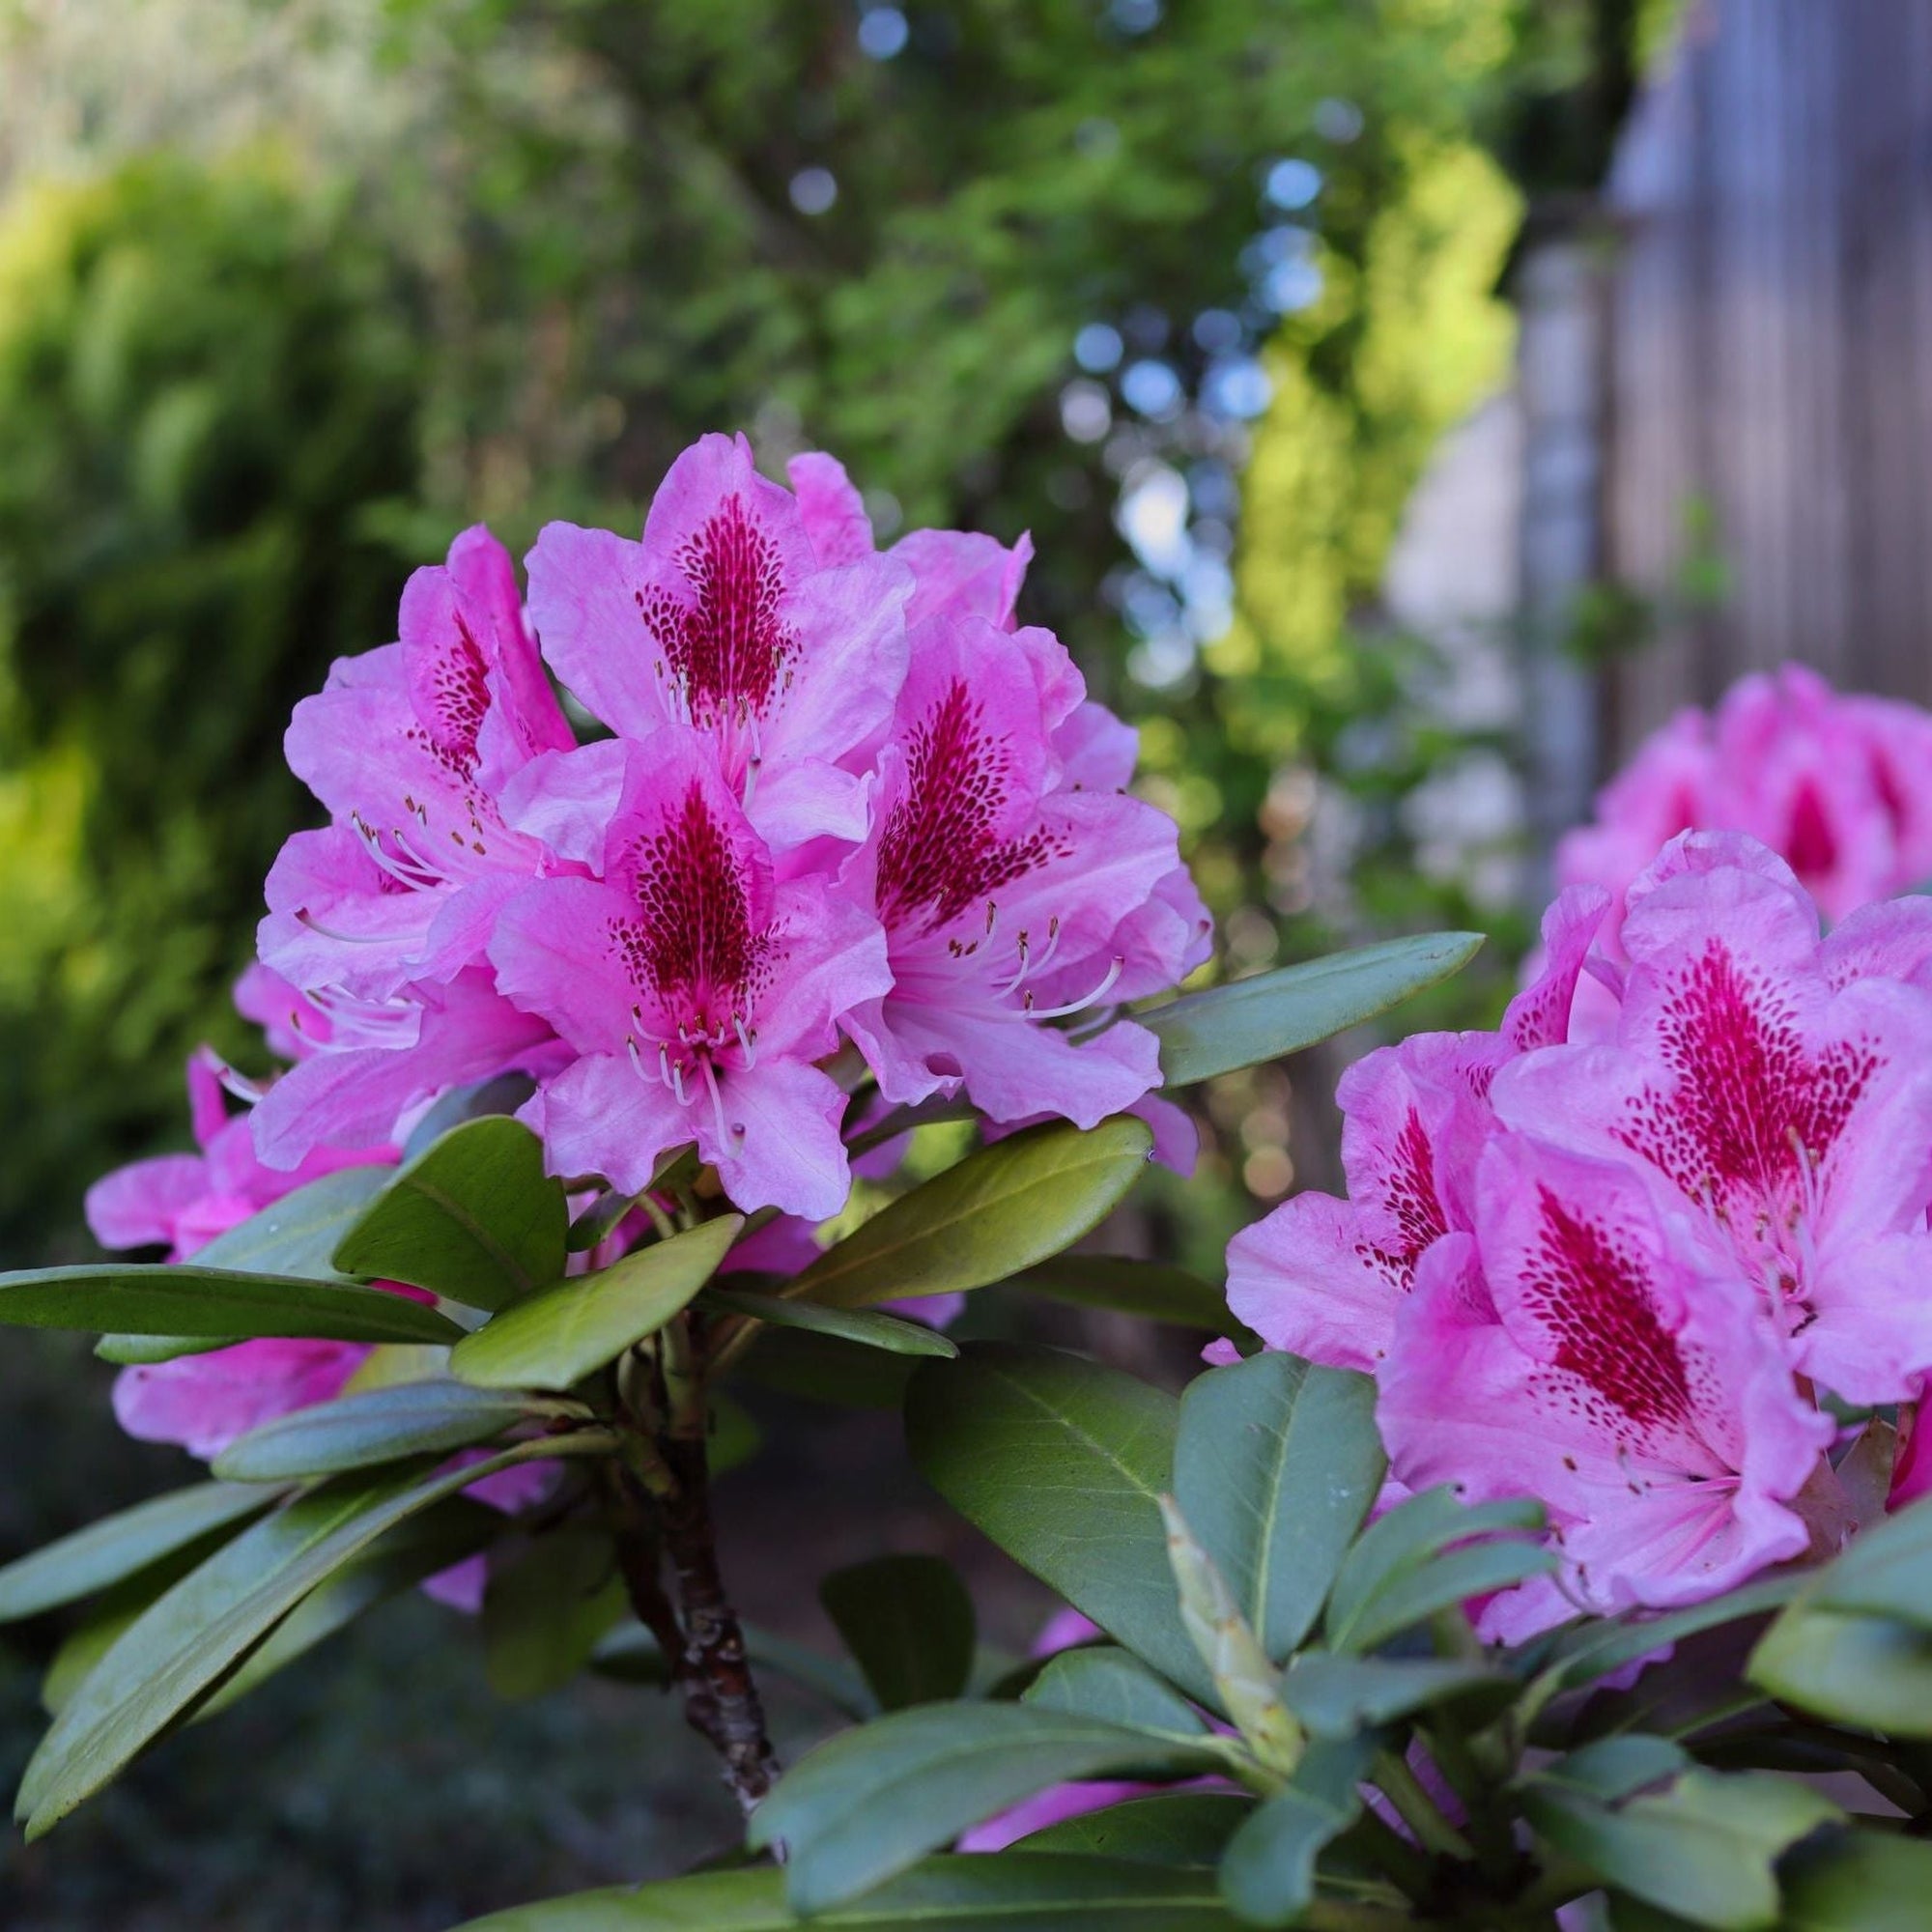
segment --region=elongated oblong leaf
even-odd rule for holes
[[[661,1327],[687,1305],[713,1273],[744,1224],[742,1215],[725,1215],[629,1255],[597,1274],[563,1282],[503,1311],[451,1350],[450,1368],[459,1378],[483,1387],[566,1389]]]
[[[1895,1620],[1817,1607],[1802,1597],[1773,1624],[1747,1660],[1747,1680],[1784,1702],[1832,1720],[1908,1738],[1932,1738],[1932,1634]]]
[[[1484,1663],[1442,1659],[1397,1660],[1343,1657],[1313,1653],[1303,1655],[1283,1677],[1282,1700],[1312,1733],[1340,1738],[1432,1706],[1485,1692],[1506,1699],[1514,1687],[1511,1678]]]
[[[1181,1087],[1292,1054],[1379,1013],[1459,971],[1481,948],[1481,935],[1452,932],[1391,940],[1281,969],[1186,996],[1134,1016],[1159,1039],[1162,1069],[1167,1087]]]
[[[505,1116],[490,1115],[457,1125],[402,1169],[341,1240],[334,1254],[336,1267],[352,1274],[403,1281],[472,1307],[497,1311],[556,1280],[563,1272],[569,1213],[561,1181],[546,1174],[542,1143],[526,1126]]]
[[[352,1283],[225,1271],[195,1264],[100,1264],[49,1268],[0,1275],[0,1324],[117,1333],[211,1338],[217,1341],[269,1337],[371,1342],[407,1341],[448,1343],[463,1331],[432,1307],[395,1293]]]
[[[340,1486],[300,1499],[243,1534],[156,1604],[109,1651],[64,1710],[28,1767],[17,1804],[29,1837],[40,1836],[111,1777],[245,1658],[297,1605],[397,1524],[498,1470],[537,1459],[611,1452],[617,1444],[608,1432],[594,1431],[515,1446],[484,1461],[411,1484],[406,1478]]]
[[[602,1638],[623,1619],[627,1600],[609,1536],[568,1525],[533,1538],[516,1559],[492,1570],[482,1612],[486,1676],[498,1696],[518,1700],[545,1694],[561,1687],[588,1662]]]
[[[1780,1932],[1922,1932],[1932,1895],[1932,1844],[1892,1833],[1845,1830],[1823,1833],[1794,1850],[1780,1864]]]
[[[1170,1264],[1122,1256],[1072,1253],[1059,1255],[1016,1276],[1011,1285],[1069,1305],[1105,1309],[1145,1319],[1222,1334],[1236,1334],[1242,1328],[1228,1308],[1223,1291],[1186,1270]]]
[[[1584,1785],[1565,1780],[1561,1761],[1523,1785],[1524,1812],[1541,1836],[1610,1887],[1715,1932],[1765,1932],[1778,1920],[1778,1888],[1774,1864],[1782,1853],[1820,1826],[1842,1816],[1831,1800],[1799,1781],[1761,1772],[1723,1776],[1698,1768],[1686,1772],[1662,1790],[1634,1797],[1620,1804],[1605,1803]]]
[[[1152,1145],[1150,1129],[1131,1117],[1117,1117],[1085,1133],[1062,1122],[1030,1128],[977,1151],[890,1205],[796,1276],[787,1293],[817,1302],[843,1308],[975,1289],[1006,1279],[1044,1260],[1091,1232],[1124,1196],[1145,1169]]]
[[[1264,1927],[1295,1924],[1315,1895],[1319,1856],[1362,1811],[1359,1782],[1374,1749],[1368,1740],[1319,1741],[1313,1743],[1287,1786],[1251,1814],[1230,1839],[1219,1872],[1223,1893],[1246,1923]]]
[[[1175,1456],[1175,1494],[1189,1524],[1234,1594],[1237,1605],[1271,1659],[1279,1662],[1298,1646],[1315,1625],[1345,1555],[1375,1499],[1387,1466],[1374,1420],[1375,1383],[1367,1377],[1306,1364],[1293,1355],[1271,1351],[1198,1376],[1183,1395]]]
[[[1133,1729],[1188,1737],[1201,1735],[1207,1726],[1197,1711],[1159,1677],[1123,1650],[1109,1645],[1067,1650],[1050,1658],[1023,1693],[1022,1702]]]
[[[702,1291],[697,1305],[706,1311],[740,1315],[779,1327],[828,1335],[891,1353],[950,1359],[957,1355],[957,1347],[948,1336],[919,1321],[908,1321],[866,1309],[846,1309],[742,1290],[714,1287]]]
[[[1017,1841],[1016,1851],[1101,1855],[1154,1865],[1210,1867],[1217,1864],[1230,1838],[1254,1808],[1252,1801],[1235,1793],[1192,1791],[1131,1799],[1060,1821]]]
[[[1158,1499],[1170,1485],[1178,1405],[1172,1397],[1130,1377],[1069,1354],[1005,1344],[971,1344],[956,1362],[923,1364],[907,1391],[907,1439],[915,1464],[945,1499],[1015,1559],[1134,1653],[1197,1699],[1218,1706],[1211,1680],[1181,1622]]]
[[[1208,1873],[1072,1854],[1018,1853],[929,1858],[848,1907],[814,1916],[809,1925],[822,1932],[1226,1932],[1230,1922]],[[522,1906],[475,1921],[459,1932],[792,1932],[803,1923],[785,1904],[783,1872],[769,1867],[698,1874],[640,1888],[615,1889]]]
[[[1219,1758],[1203,1747],[1157,1745],[1145,1734],[1016,1703],[930,1704],[897,1712],[823,1744],[786,1775],[751,1819],[747,1841],[759,1848],[781,1842],[787,1847],[786,1894],[793,1909],[805,1916],[824,1912],[859,1896],[977,1823],[1053,1784],[1151,1765],[1181,1774],[1212,1768]]]
[[[834,1572],[820,1582],[820,1599],[882,1710],[892,1711],[915,1704],[955,1698],[964,1693],[974,1662],[976,1621],[971,1598],[952,1566],[937,1556],[916,1554],[885,1557]]]
[[[169,1492],[91,1524],[0,1569],[0,1622],[12,1622],[93,1594],[120,1582],[212,1531],[241,1521],[266,1508],[271,1499],[261,1491],[216,1482]]]
[[[483,1441],[530,1415],[588,1414],[538,1397],[476,1388],[445,1378],[359,1391],[279,1417],[233,1442],[213,1463],[216,1475],[241,1483],[274,1482],[362,1468],[412,1457],[444,1453]]]

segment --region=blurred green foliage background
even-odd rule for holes
[[[1401,804],[1464,747],[1417,696],[1425,647],[1374,621],[1375,594],[1403,506],[1437,438],[1507,374],[1512,326],[1498,288],[1529,189],[1588,185],[1664,8],[1652,0],[145,0],[139,8],[0,0],[0,1241],[9,1264],[84,1252],[79,1193],[107,1165],[180,1139],[179,1066],[198,1039],[261,1064],[228,1009],[272,850],[308,810],[278,757],[288,709],[338,655],[389,640],[402,579],[479,518],[520,551],[555,515],[634,527],[664,467],[699,431],[744,427],[773,469],[798,448],[831,447],[863,485],[881,533],[928,523],[1035,535],[1025,613],[1065,636],[1098,692],[1143,725],[1148,791],[1179,816],[1236,971],[1406,925],[1484,923],[1502,943],[1423,1020],[1479,1024],[1507,987],[1520,922],[1415,868]],[[366,1839],[411,1806],[352,1800],[354,1749],[328,1744],[321,1819],[258,1811],[242,1841],[285,1833],[297,1876],[265,1878],[259,1857],[191,1858],[169,1838],[293,1777],[342,1714],[295,1690],[272,1693],[246,1766],[191,1739],[149,1777],[90,1824],[89,1890],[64,1889],[58,1839],[0,1877],[9,1925],[434,1927],[456,1914],[423,1875],[445,1861]],[[502,1752],[578,1750],[598,1801],[522,1832],[497,1825],[504,1794],[466,1801],[464,1906],[651,1864],[666,1855],[611,1753],[624,1727],[604,1705],[503,1721]],[[0,1451],[13,1471],[0,1520],[9,1549],[160,1478],[171,1461],[102,1440],[94,1366],[50,1344],[0,1359]],[[1153,1193],[1151,1237],[1211,1267],[1229,1229],[1291,1184],[1287,1084],[1264,1073],[1212,1095],[1202,1184]],[[1340,786],[1358,819],[1348,876],[1316,890],[1287,797]],[[427,1700],[418,1725],[464,1737],[489,1718],[408,1657],[434,1645],[409,1623],[366,1668]],[[706,1776],[653,1717],[672,1781]],[[33,1689],[21,1673],[0,1741],[21,1737]]]

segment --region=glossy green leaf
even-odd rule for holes
[[[222,1271],[204,1266],[198,1261],[185,1264],[106,1264],[74,1265],[0,1275],[0,1324],[231,1341],[241,1338],[274,1337],[370,1342],[402,1341],[448,1342],[463,1332],[433,1308],[395,1293],[352,1283]]]
[[[1306,1364],[1293,1355],[1272,1351],[1198,1376],[1183,1394],[1175,1454],[1174,1492],[1188,1523],[1227,1583],[1268,1656],[1279,1662],[1298,1647],[1315,1626],[1339,1568],[1378,1493],[1386,1466],[1374,1418],[1375,1384],[1368,1377]]]
[[[991,1343],[966,1345],[957,1362],[923,1364],[907,1392],[907,1440],[916,1466],[949,1503],[1069,1603],[1192,1696],[1215,1704],[1212,1683],[1183,1627],[1169,1566],[1159,1497],[1170,1486],[1178,1405],[1172,1397],[1121,1373],[1060,1351]]]
[[[865,1309],[847,1309],[732,1288],[714,1287],[703,1290],[696,1304],[706,1312],[744,1316],[773,1326],[813,1332],[895,1354],[951,1359],[959,1351],[951,1338],[926,1324]]]
[[[1101,1309],[1222,1335],[1243,1332],[1227,1306],[1223,1290],[1172,1264],[1117,1256],[1066,1252],[1014,1276],[1010,1285],[1068,1305]]]
[[[535,1082],[529,1074],[514,1072],[450,1090],[427,1109],[411,1132],[402,1150],[405,1162],[413,1161],[457,1126],[478,1119],[513,1115],[535,1092]]]
[[[528,1418],[588,1417],[582,1406],[512,1392],[477,1389],[446,1378],[359,1391],[280,1416],[235,1441],[214,1460],[213,1472],[230,1481],[245,1483],[278,1482],[368,1467],[411,1457],[445,1453],[481,1442]]]
[[[1356,1540],[1341,1567],[1330,1593],[1324,1622],[1331,1649],[1367,1649],[1405,1623],[1393,1620],[1384,1601],[1394,1592],[1404,1592],[1402,1617],[1416,1620],[1408,1607],[1441,1594],[1414,1580],[1453,1546],[1504,1531],[1528,1531],[1543,1527],[1543,1506],[1525,1498],[1465,1507],[1446,1486],[1418,1493],[1370,1525]],[[1534,1554],[1514,1544],[1502,1563],[1505,1572],[1520,1555]]]
[[[734,1368],[733,1374],[749,1381],[800,1398],[854,1409],[896,1409],[902,1405],[908,1384],[922,1358],[892,1353],[821,1333],[793,1329],[772,1329]]]
[[[1452,1548],[1376,1594],[1336,1640],[1337,1647],[1367,1652],[1425,1623],[1432,1617],[1469,1600],[1509,1589],[1532,1577],[1553,1574],[1560,1566],[1555,1550],[1518,1538],[1502,1538]]]
[[[820,1600],[882,1710],[893,1711],[916,1704],[957,1698],[964,1692],[974,1664],[976,1622],[971,1597],[951,1565],[937,1556],[913,1554],[884,1557],[833,1572],[820,1583]]]
[[[503,1311],[452,1349],[449,1367],[459,1378],[482,1387],[564,1389],[613,1360],[678,1314],[711,1276],[744,1223],[735,1213],[709,1221],[671,1238],[636,1251],[598,1273],[560,1283]]]
[[[1394,1660],[1308,1653],[1298,1659],[1284,1676],[1281,1694],[1288,1708],[1314,1734],[1340,1738],[1441,1704],[1484,1693],[1506,1698],[1514,1687],[1510,1678],[1485,1663],[1435,1659]]]
[[[1696,1768],[1620,1804],[1605,1802],[1586,1782],[1566,1779],[1562,1761],[1524,1782],[1523,1811],[1541,1837],[1583,1866],[1605,1885],[1716,1932],[1766,1932],[1778,1923],[1779,1896],[1775,1865],[1783,1853],[1819,1827],[1842,1816],[1828,1798],[1798,1780],[1761,1772],[1725,1776]]]
[[[616,1443],[606,1431],[515,1446],[482,1462],[412,1483],[405,1474],[341,1481],[298,1499],[247,1530],[155,1604],[107,1653],[50,1729],[29,1766],[16,1803],[30,1837],[38,1837],[98,1789],[242,1662],[297,1605],[397,1524],[497,1471],[524,1462],[580,1454],[609,1454]]]
[[[1014,1850],[1101,1856],[1155,1865],[1210,1867],[1217,1864],[1229,1840],[1254,1807],[1252,1800],[1232,1793],[1179,1792],[1128,1800],[1058,1822],[1016,1842]]]
[[[88,1596],[126,1579],[213,1531],[239,1522],[264,1510],[272,1499],[258,1490],[220,1483],[206,1483],[158,1496],[99,1520],[38,1549],[0,1570],[0,1622],[12,1622]]]
[[[542,1143],[527,1127],[508,1117],[492,1115],[470,1121],[450,1130],[398,1173],[335,1248],[335,1266],[353,1275],[402,1281],[480,1310],[500,1310],[558,1279],[563,1272],[569,1214],[562,1182],[545,1172]]]
[[[1373,1017],[1459,971],[1483,945],[1480,934],[1439,933],[1387,941],[1284,968],[1186,996],[1133,1016],[1157,1036],[1165,1085],[1172,1090],[1285,1057]]]
[[[508,1523],[499,1512],[463,1496],[452,1496],[390,1531],[363,1555],[336,1572],[297,1605],[192,1714],[192,1721],[200,1722],[231,1707],[266,1681],[374,1608],[486,1548]]]
[[[623,1219],[636,1208],[639,1196],[607,1189],[569,1224],[565,1247],[570,1254],[588,1253],[610,1236]]]
[[[1094,1229],[1126,1194],[1146,1167],[1152,1144],[1150,1129],[1132,1117],[1117,1117],[1085,1133],[1060,1122],[1033,1127],[982,1149],[894,1202],[808,1266],[790,1285],[793,1294],[832,1306],[853,1308],[882,1301],[970,1290],[1007,1279],[1070,1245]]]
[[[337,1242],[394,1174],[393,1167],[364,1166],[341,1169],[299,1187],[201,1247],[193,1257],[196,1266],[239,1272],[320,1280],[340,1280],[331,1260]],[[153,1364],[231,1345],[239,1336],[222,1337],[108,1334],[96,1348],[97,1356],[119,1365]]]
[[[1022,1694],[1023,1703],[1143,1731],[1191,1737],[1203,1734],[1207,1725],[1197,1711],[1159,1677],[1126,1652],[1112,1646],[1087,1646],[1064,1651],[1049,1659]]]
[[[1750,1656],[1746,1670],[1748,1682],[1784,1702],[1822,1718],[1903,1737],[1932,1738],[1932,1634],[1889,1619],[1817,1608],[1802,1596],[1773,1624]]]
[[[1230,1921],[1206,1873],[1070,1854],[1015,1852],[993,1856],[938,1857],[926,1860],[849,1906],[811,1918],[812,1932],[1227,1932]],[[783,1872],[768,1867],[698,1874],[640,1888],[621,1888],[517,1907],[462,1927],[459,1932],[789,1932],[805,1923],[785,1904]]]
[[[1873,1831],[1841,1830],[1820,1834],[1794,1849],[1779,1865],[1782,1901],[1778,1932],[1922,1932],[1932,1912],[1932,1846],[1922,1840]]]
[[[535,1536],[508,1560],[494,1560],[481,1614],[486,1677],[496,1694],[512,1700],[540,1696],[561,1688],[587,1664],[602,1639],[627,1615],[628,1602],[609,1536],[588,1528],[565,1527]]]
[[[1273,1927],[1295,1923],[1315,1896],[1319,1857],[1361,1813],[1360,1782],[1374,1750],[1366,1740],[1313,1742],[1287,1787],[1255,1809],[1231,1837],[1220,1866],[1221,1890],[1245,1924]]]
[[[786,1894],[792,1909],[805,1915],[826,1912],[865,1893],[977,1823],[1053,1784],[1146,1767],[1186,1774],[1213,1768],[1219,1760],[1203,1747],[1153,1745],[1147,1735],[1023,1705],[984,1702],[926,1705],[892,1714],[822,1744],[785,1776],[750,1820],[748,1842],[760,1849],[781,1842],[787,1847]]]

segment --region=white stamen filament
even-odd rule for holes
[[[1083,1011],[1099,1002],[1114,985],[1123,971],[1124,961],[1122,956],[1115,956],[1099,985],[1086,996],[1057,1008],[1040,1009],[1033,1007],[1030,991],[1025,997],[1025,1012],[1028,1017],[1037,1020],[1046,1020],[1063,1017]]]
[[[721,1090],[713,1063],[707,1055],[700,1062],[710,1096],[720,1147],[730,1146],[743,1135],[743,1127],[733,1128],[727,1125],[723,1106]]]
[[[749,1032],[742,1017],[734,1011],[732,1017],[743,1058],[743,1065],[746,1070],[750,1070],[755,1066],[755,1036]]]

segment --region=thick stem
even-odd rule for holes
[[[689,1720],[708,1738],[724,1760],[725,1780],[748,1816],[768,1792],[779,1768],[767,1734],[762,1703],[748,1662],[742,1628],[725,1592],[718,1558],[703,1439],[673,1435],[662,1444],[675,1486],[661,1509],[665,1550],[672,1569],[684,1634],[679,1669]]]

